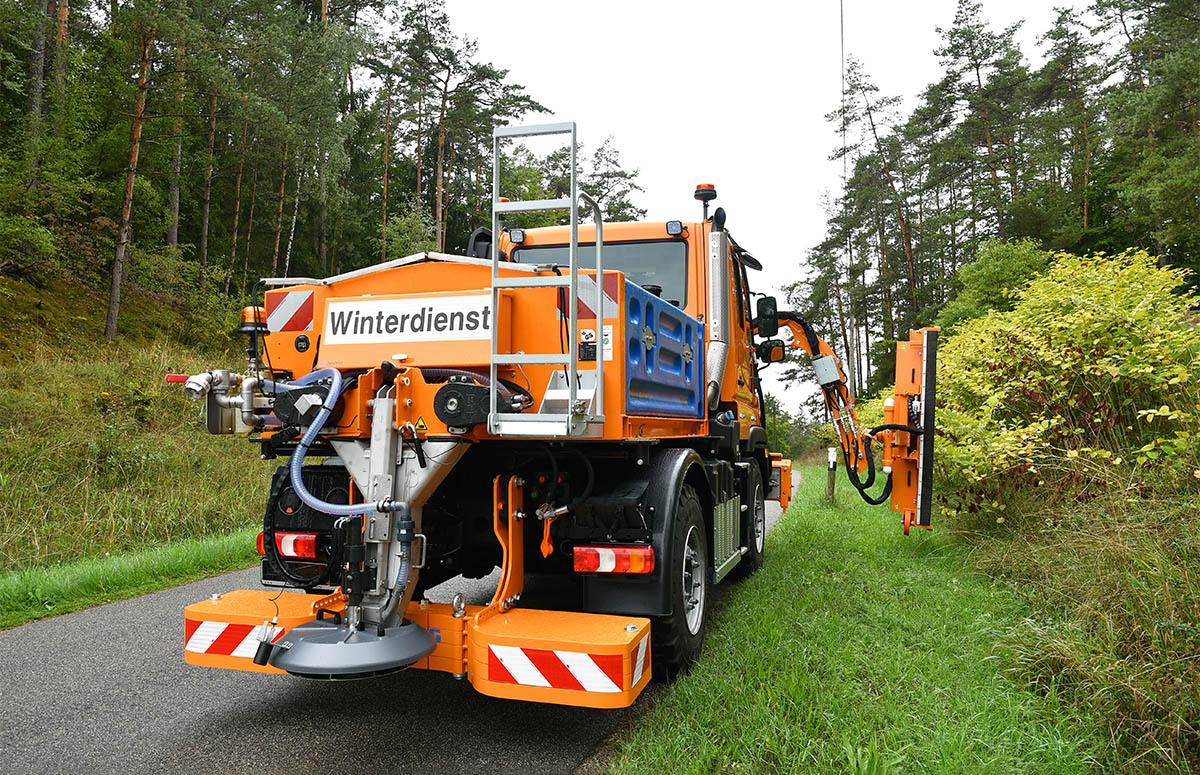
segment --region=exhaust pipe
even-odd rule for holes
[[[716,410],[724,377],[729,348],[729,311],[730,299],[729,248],[728,235],[724,229],[725,215],[723,208],[717,208],[712,217],[712,230],[709,236],[709,258],[708,263],[709,291],[706,323],[710,334],[706,352],[707,403],[709,414]]]

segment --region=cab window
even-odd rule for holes
[[[687,281],[688,267],[687,244],[684,240],[659,240],[638,242],[605,242],[603,246],[604,270],[623,272],[628,280],[640,286],[654,285],[662,288],[661,297],[682,308],[687,304]],[[513,261],[526,264],[554,264],[561,266],[569,266],[569,245],[547,245],[543,246],[523,246],[513,252]],[[595,269],[595,243],[580,243],[578,247],[580,269]]]

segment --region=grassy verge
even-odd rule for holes
[[[1022,690],[1000,672],[993,646],[1027,613],[1024,604],[1002,587],[971,571],[961,551],[939,533],[903,536],[893,515],[866,505],[842,488],[839,508],[822,503],[823,472],[809,468],[789,516],[771,532],[765,569],[735,589],[710,630],[705,654],[691,675],[668,688],[619,736],[609,766],[615,772],[822,772],[1065,773],[1091,770],[1102,750],[1098,728],[1049,694]]]
[[[254,551],[254,538],[259,528],[253,527],[225,535],[200,538],[145,551],[86,560],[54,567],[29,569],[0,575],[0,630],[37,619],[78,610],[119,599],[129,598],[228,571],[250,567],[259,557]]]
[[[165,372],[195,372],[216,366],[239,368],[246,358],[225,334],[213,334],[207,347],[186,343],[200,331],[218,327],[204,318],[192,325],[181,310],[134,293],[122,314],[122,339],[116,344],[95,340],[103,324],[103,309],[81,288],[61,281],[38,288],[4,279],[0,284],[0,301],[12,301],[15,327],[0,338],[0,569],[6,572],[45,568],[225,534],[249,527],[267,492],[272,466],[260,463],[254,447],[241,438],[208,436],[199,417],[201,404],[186,399],[179,385],[163,383]]]

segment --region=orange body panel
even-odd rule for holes
[[[650,679],[649,620],[645,618],[527,609],[513,609],[475,624],[468,645],[468,675],[476,691],[495,697],[596,708],[617,708],[630,706]],[[554,654],[565,664],[570,664],[567,654],[586,657],[587,670],[595,674],[604,689],[600,691],[554,685],[573,681],[581,687],[589,686],[582,671],[560,682],[533,657],[532,662],[542,668],[541,674],[550,686],[534,685],[514,681],[531,680],[505,668],[495,653],[504,648],[521,649],[530,654]],[[600,672],[594,665],[610,668]]]
[[[651,678],[650,623],[647,618],[513,608],[523,588],[523,482],[517,477],[497,476],[494,480],[494,529],[503,550],[501,581],[489,606],[466,606],[456,618],[452,605],[425,601],[409,603],[405,617],[428,631],[436,642],[433,652],[410,667],[467,676],[478,691],[496,697],[599,708],[628,707]],[[278,674],[284,671],[252,662],[258,641],[256,628],[273,619],[278,629],[268,634],[276,642],[295,626],[314,620],[320,608],[341,611],[346,601],[340,593],[325,596],[264,590],[238,590],[185,608],[186,631],[185,652],[187,663],[201,666]]]
[[[883,452],[883,466],[891,466],[892,472],[891,510],[904,515],[906,527],[913,523],[918,506],[917,502],[919,473],[919,438],[909,433],[897,430],[894,434],[894,443],[885,446]],[[907,406],[910,399],[921,396],[922,365],[924,353],[923,333],[926,329],[910,331],[910,340],[897,342],[894,407],[885,407],[884,423],[908,424]]]
[[[776,499],[784,511],[788,509],[793,488],[792,478],[793,474],[793,465],[792,460],[784,458],[781,453],[769,453],[772,468],[779,472],[779,497]]]
[[[194,665],[257,672],[282,674],[283,671],[271,666],[260,666],[253,663],[254,650],[248,646],[241,646],[243,642],[253,645],[257,635],[256,628],[275,618],[279,632],[271,639],[276,641],[293,628],[316,618],[318,609],[342,611],[346,599],[339,593],[320,595],[292,593],[279,590],[235,590],[185,607],[185,662]]]
[[[721,401],[736,404],[741,426],[740,438],[747,439],[751,426],[761,424],[761,411],[753,385],[753,341],[751,325],[753,315],[745,271],[732,259],[729,263],[731,288],[729,309],[727,313],[730,324],[729,354],[721,392]],[[681,238],[687,242],[689,262],[686,298],[682,307],[687,314],[705,324],[705,346],[712,335],[706,322],[709,287],[707,252],[710,224],[702,222],[684,223]],[[665,222],[605,223],[604,228],[605,243],[628,241],[661,240],[667,235]],[[525,230],[525,246],[565,244],[569,239],[569,226]],[[654,429],[644,436],[650,438],[670,436],[703,435],[707,434],[707,421],[702,421],[705,427],[695,433],[659,432],[666,429]],[[579,225],[579,240],[581,244],[594,242],[595,230],[593,225]],[[500,249],[507,253],[514,247],[505,233],[500,239]],[[634,433],[631,438],[643,437],[641,433]],[[741,273],[735,280],[734,272]]]
[[[434,413],[433,396],[442,385],[424,380],[421,369],[438,368],[487,367],[490,339],[388,343],[327,343],[327,307],[363,301],[420,305],[427,300],[480,297],[490,286],[490,268],[479,264],[426,261],[371,275],[346,279],[329,286],[306,285],[267,291],[269,309],[276,294],[313,293],[312,330],[280,330],[264,336],[264,360],[273,371],[298,377],[322,367],[374,370],[345,392],[338,436],[370,437],[369,401],[381,385],[379,364],[386,359],[399,367],[396,420],[400,428],[411,422],[421,436],[445,436],[450,432]],[[611,440],[646,438],[688,437],[707,434],[707,420],[625,414],[625,286],[623,273],[606,271],[606,289],[617,305],[618,315],[604,318],[603,325],[612,328],[610,356],[604,358],[604,424],[594,426],[585,438]],[[566,324],[559,316],[558,288],[521,288],[502,294],[501,313],[495,321],[501,353],[565,353]],[[532,364],[499,368],[499,377],[527,388],[534,397],[534,410],[540,403],[556,365]],[[481,424],[464,436],[471,440],[493,438]],[[579,329],[596,331],[596,319],[581,317]],[[580,372],[594,371],[594,362],[580,361]],[[310,342],[302,352],[296,344],[302,335]],[[502,267],[504,276],[529,274]],[[587,294],[580,293],[581,302],[592,304]],[[595,277],[595,271],[583,271],[582,277]]]

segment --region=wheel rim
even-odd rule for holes
[[[756,488],[754,495],[753,508],[754,508],[753,525],[755,543],[756,551],[761,554],[764,548],[766,527],[765,506],[765,501],[763,497],[761,483]]]
[[[688,630],[693,635],[698,634],[702,625],[706,588],[705,564],[703,538],[695,525],[689,527],[685,543],[682,567],[682,587]]]

